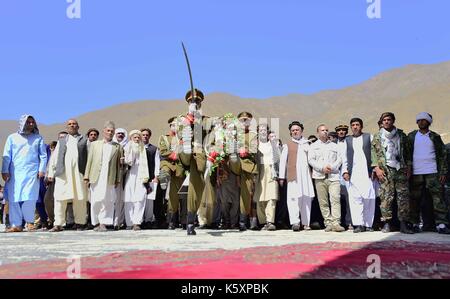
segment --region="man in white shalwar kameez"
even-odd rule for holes
[[[142,141],[141,131],[137,130],[132,130],[129,135],[131,140],[125,147],[125,164],[129,166],[129,169],[127,173],[124,191],[125,217],[127,228],[131,228],[134,230],[140,230],[140,226],[143,219],[147,195],[147,190],[149,178],[149,173],[148,169],[146,151]]]
[[[258,151],[257,155],[258,171],[255,187],[255,198],[257,202],[257,214],[259,222],[266,225],[261,229],[272,231],[276,230],[275,221],[275,215],[276,203],[279,196],[278,185],[279,169],[280,151],[277,142],[268,140],[269,127],[266,124],[258,125]]]
[[[72,202],[75,224],[77,230],[83,230],[87,219],[87,188],[83,181],[87,160],[87,138],[79,133],[79,126],[76,120],[70,119],[67,123],[67,130],[68,134],[60,138],[50,160],[48,178],[49,182],[55,181],[54,190],[54,212],[55,216],[54,227],[49,231],[54,232],[62,231],[63,227],[66,222],[66,210],[68,202]]]
[[[146,198],[144,215],[143,220],[143,225],[145,225],[148,229],[153,221],[154,227],[158,227],[164,220],[163,199],[158,197],[158,203],[155,204],[156,197],[158,186],[158,177],[160,173],[160,155],[158,147],[150,143],[152,132],[149,128],[145,128],[141,130],[142,142],[146,151],[148,171],[149,173],[149,191]],[[154,211],[154,205],[155,207],[155,214]]]
[[[349,201],[353,226],[354,224],[354,233],[366,231],[373,231],[372,227],[374,219],[375,209],[375,202],[376,194],[371,176],[372,172],[371,167],[371,144],[373,136],[367,133],[362,133],[363,121],[359,118],[353,118],[350,122],[351,128],[353,135],[347,137],[343,149],[343,163],[342,170],[344,181],[345,179],[349,197]]]
[[[303,126],[299,121],[294,121],[289,126],[290,134],[292,138],[288,143],[283,146],[280,162],[280,184],[284,184],[287,179],[287,203],[290,221],[293,231],[299,231],[301,227],[299,213],[304,230],[309,230],[311,210],[311,204],[315,194],[308,162],[307,156],[309,149],[309,144],[308,140],[302,137],[303,130]]]
[[[84,179],[87,184],[90,185],[91,199],[91,221],[94,226],[98,224],[100,225],[93,230],[101,232],[107,231],[107,225],[113,225],[114,209],[114,205],[117,195],[116,188],[121,182],[122,177],[121,166],[121,161],[123,161],[123,150],[121,145],[112,140],[115,129],[115,124],[109,121],[105,123],[103,131],[103,140],[96,141],[91,144],[88,155],[88,159]]]
[[[116,193],[116,198],[114,210],[114,226],[116,230],[120,229],[124,225],[125,221],[124,188],[124,184],[117,186]],[[117,128],[113,137],[113,141],[119,144],[124,148],[129,143],[128,135],[127,131],[123,128]],[[127,167],[125,164],[122,164],[122,172],[123,176],[122,181],[123,183],[126,175]]]

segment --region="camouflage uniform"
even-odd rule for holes
[[[400,221],[409,221],[409,193],[408,182],[406,172],[407,168],[411,168],[412,164],[412,155],[410,142],[407,136],[401,129],[397,129],[397,133],[400,138],[400,147],[399,151],[400,155],[399,159],[400,165],[400,170],[387,166],[386,161],[386,152],[382,145],[380,132],[374,135],[371,151],[372,168],[377,166],[385,172],[385,180],[380,183],[380,196],[381,202],[380,206],[381,214],[381,221],[388,222],[392,220],[392,205],[395,199],[395,194],[398,207],[398,217]]]
[[[422,192],[425,187],[428,190],[432,200],[434,209],[434,215],[436,224],[444,224],[448,225],[448,218],[447,220],[448,208],[443,196],[443,191],[442,186],[438,178],[447,174],[447,155],[445,146],[439,134],[429,130],[429,137],[434,146],[437,168],[437,173],[416,175],[412,176],[410,184],[411,189],[410,210],[411,221],[417,225],[420,221],[420,211]],[[412,149],[412,154],[414,151],[414,144],[416,135],[419,130],[415,130],[408,134]]]
[[[444,196],[447,206],[450,206],[450,143],[448,143],[447,145],[446,143],[447,157],[447,178],[444,190]],[[450,222],[450,208],[448,214],[447,218]]]
[[[178,191],[181,187],[184,180],[184,170],[183,166],[178,158],[173,160],[171,155],[178,152],[178,141],[176,137],[169,135],[162,135],[159,139],[159,147],[161,160],[160,165],[161,173],[163,172],[170,173],[169,200],[168,204],[168,208],[169,218],[177,212],[179,208],[179,198]],[[169,219],[169,221],[173,221],[173,219]]]

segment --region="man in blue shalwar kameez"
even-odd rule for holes
[[[5,197],[9,203],[9,217],[11,226],[6,232],[22,232],[24,220],[26,222],[26,231],[35,231],[34,220],[35,209],[39,194],[40,180],[45,175],[47,160],[47,155],[44,141],[39,132],[35,119],[30,115],[23,115],[20,120],[18,132],[8,136],[5,146],[3,155],[2,176],[5,182]]]

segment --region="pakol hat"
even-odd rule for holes
[[[343,130],[348,131],[349,127],[348,125],[341,124],[339,125],[336,127],[335,128],[336,133],[338,130]]]

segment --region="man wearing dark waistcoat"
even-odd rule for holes
[[[68,202],[72,202],[73,206],[73,211],[77,230],[83,230],[87,219],[87,189],[84,183],[83,178],[85,172],[87,160],[87,138],[83,135],[79,134],[79,126],[77,120],[71,119],[67,121],[67,130],[68,134],[63,138],[59,139],[49,165],[49,170],[48,180],[51,181],[55,180],[54,194],[55,202],[54,210],[55,214],[55,220],[54,227],[49,231],[54,232],[63,231],[62,227],[66,221],[66,209]]]
[[[342,168],[343,178],[345,180],[349,198],[349,205],[351,212],[351,220],[354,226],[353,232],[356,233],[367,231],[374,231],[372,229],[375,211],[375,201],[376,195],[372,180],[371,151],[371,143],[373,138],[370,134],[362,132],[363,126],[363,121],[359,118],[352,118],[350,124],[353,135],[346,137],[346,141],[343,148],[343,164]]]
[[[149,171],[149,186],[150,188],[149,193],[155,194],[158,183],[157,177],[160,171],[160,160],[159,149],[154,145],[149,142],[152,134],[152,130],[145,128],[141,129],[142,137],[142,141],[144,145],[146,151],[147,159],[147,163]],[[156,215],[157,213],[159,217],[160,210],[155,208],[160,206],[155,204],[157,199],[155,197],[151,198],[147,198],[146,201],[144,216],[144,226],[147,227],[149,226],[150,222],[155,222],[157,217]]]

